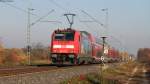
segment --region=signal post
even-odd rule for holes
[[[103,84],[103,70],[102,72],[104,64],[105,57],[104,59],[105,55],[105,50],[106,38],[108,38],[104,36],[102,37],[101,37],[103,41],[103,47],[101,59],[101,66],[100,70],[101,68],[100,73],[100,84]]]

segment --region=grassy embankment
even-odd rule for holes
[[[123,81],[129,79],[127,78],[131,76],[131,73],[134,67],[136,67],[138,63],[130,61],[126,63],[122,63],[118,65],[115,67],[108,68],[103,71],[103,84],[117,84],[120,82],[118,81]],[[63,84],[100,84],[100,81],[101,77],[99,73],[89,73],[91,74],[82,75],[74,77],[70,79],[66,80],[60,83]]]

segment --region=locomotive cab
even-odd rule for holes
[[[56,29],[52,35],[51,50],[51,59],[53,64],[67,64],[65,63],[69,64],[67,63],[75,64],[76,60],[75,60],[77,56],[77,54],[79,51],[79,45],[78,47],[79,37],[78,39],[79,35],[78,32],[72,29],[68,29],[60,30],[58,29],[57,31]]]

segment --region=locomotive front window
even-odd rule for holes
[[[65,36],[65,40],[74,40],[74,33],[66,33]]]
[[[63,32],[55,34],[55,40],[65,40],[70,41],[74,40],[74,33],[70,32]]]
[[[55,34],[55,40],[63,40],[64,38],[64,34]]]

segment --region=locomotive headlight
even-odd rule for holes
[[[53,45],[53,48],[61,48],[61,45]]]
[[[74,45],[66,45],[66,48],[74,48]]]

